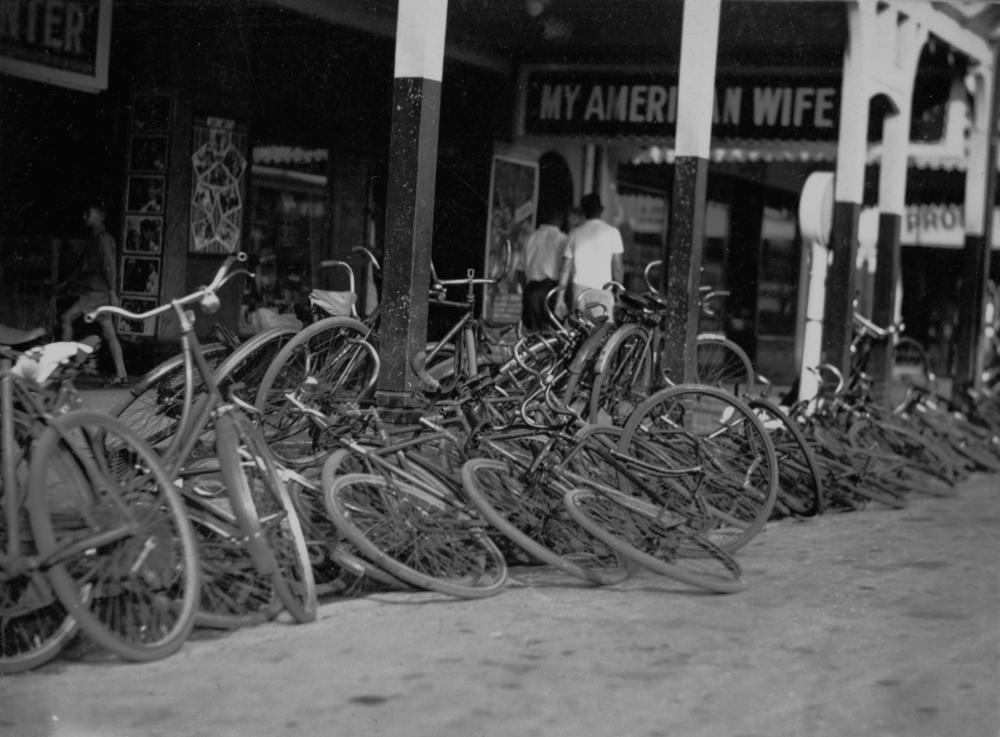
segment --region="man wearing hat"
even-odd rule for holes
[[[618,229],[600,219],[603,209],[599,194],[591,193],[582,197],[581,204],[585,221],[571,232],[568,237],[560,280],[560,287],[563,291],[567,288],[572,274],[574,300],[588,290],[592,289],[582,302],[589,310],[591,317],[613,319],[614,295],[608,291],[602,291],[603,286],[611,281],[623,282],[623,242]],[[560,299],[557,305],[564,305],[564,301]]]

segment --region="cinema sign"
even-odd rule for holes
[[[0,0],[0,73],[85,91],[95,92],[107,89],[111,25],[112,0]]]
[[[614,137],[660,137],[674,135],[677,115],[677,82],[675,70],[616,70],[567,67],[558,69],[529,67],[522,72],[520,88],[521,100],[521,133],[525,135],[560,135]],[[840,77],[834,73],[823,76],[788,73],[766,74],[739,74],[720,71],[716,78],[713,135],[721,137],[828,140],[836,140],[840,100]]]

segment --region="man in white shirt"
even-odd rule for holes
[[[557,286],[560,273],[560,264],[568,237],[559,228],[557,224],[562,219],[562,213],[553,212],[529,237],[524,246],[519,277],[523,286],[522,303],[522,319],[525,329],[535,331],[544,329],[546,323],[545,298],[549,291]]]
[[[619,229],[599,219],[603,209],[599,195],[591,193],[581,199],[581,206],[586,221],[569,233],[565,250],[565,257],[560,278],[560,287],[565,290],[572,274],[574,300],[583,293],[592,290],[584,297],[583,304],[588,310],[592,318],[606,317],[613,320],[614,296],[610,291],[602,291],[603,286],[611,281],[623,282],[623,243]]]

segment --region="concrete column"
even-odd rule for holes
[[[664,320],[664,346],[662,367],[673,382],[690,382],[696,379],[695,344],[698,329],[700,272],[703,248],[706,192],[711,135],[721,0],[684,0],[683,25],[679,72],[675,169],[669,218],[669,235],[664,254],[661,286],[670,307]]]
[[[447,11],[447,0],[399,0],[397,21],[395,66],[386,208],[386,228],[383,280],[380,357],[382,362],[377,394],[380,405],[406,406],[417,381],[410,363],[411,356],[425,348],[427,331],[429,268],[433,222],[441,92]]]
[[[855,289],[855,269],[859,220],[863,199],[869,112],[871,89],[866,62],[869,56],[867,38],[873,18],[867,3],[851,3],[847,5],[848,21],[848,38],[844,54],[838,143],[829,263],[825,296],[822,340],[823,360],[840,368],[846,375],[849,367],[852,323],[852,305]]]
[[[1000,64],[994,54],[992,70],[987,66],[976,72],[975,116],[969,138],[964,207],[966,232],[963,252],[962,286],[958,308],[957,345],[957,364],[954,380],[956,387],[978,387],[981,381],[982,359],[980,348],[983,326],[983,310],[990,265],[993,213],[995,196],[997,149],[994,130],[1000,107],[997,103],[997,86],[1000,82]]]
[[[886,327],[897,322],[901,281],[900,264],[900,241],[902,217],[904,213],[913,89],[920,54],[927,37],[927,31],[913,20],[907,20],[900,24],[893,24],[896,29],[896,45],[903,53],[899,55],[899,77],[906,89],[898,89],[893,99],[897,110],[887,116],[883,124],[879,187],[879,214],[876,267],[871,319],[879,326]],[[892,353],[889,342],[876,344],[867,367],[875,379],[877,393],[892,377]]]

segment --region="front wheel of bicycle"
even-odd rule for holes
[[[223,477],[230,492],[236,516],[244,526],[251,545],[260,544],[254,560],[262,561],[273,555],[274,565],[270,575],[275,592],[293,618],[300,623],[315,620],[317,609],[317,596],[311,563],[300,521],[279,469],[258,429],[242,414],[232,410],[218,417],[216,425],[216,447]]]
[[[508,572],[503,556],[486,534],[483,522],[474,514],[443,496],[437,496],[413,485],[374,474],[349,473],[338,477],[325,491],[326,505],[331,518],[342,534],[367,558],[392,575],[415,586],[461,598],[481,598],[496,595],[506,586]]]
[[[646,462],[648,468],[636,467],[630,470],[636,480],[625,489],[641,488],[650,501],[689,515],[692,524],[703,531],[707,539],[731,554],[754,538],[765,525],[774,506],[778,488],[778,468],[775,451],[768,433],[752,410],[742,401],[722,389],[697,385],[678,385],[657,392],[639,406],[626,421],[618,449],[631,458]],[[687,469],[683,474],[663,474],[656,467]]]
[[[558,569],[590,584],[607,585],[618,583],[628,577],[629,572],[615,552],[581,528],[566,514],[557,495],[536,485],[528,487],[520,480],[518,472],[509,462],[485,458],[474,458],[464,464],[462,470],[463,491],[470,501],[496,530],[535,560]]]
[[[125,659],[145,662],[164,657],[180,649],[194,623],[201,588],[196,541],[179,492],[160,465],[155,452],[123,423],[96,410],[76,410],[53,420],[40,439],[31,465],[29,487],[30,520],[42,564],[59,599],[94,641]]]
[[[687,527],[685,519],[668,514],[662,509],[625,494],[614,494],[578,488],[568,491],[564,498],[566,508],[575,521],[596,537],[629,559],[655,572],[693,586],[717,593],[735,593],[746,589],[739,564],[725,552]]]

